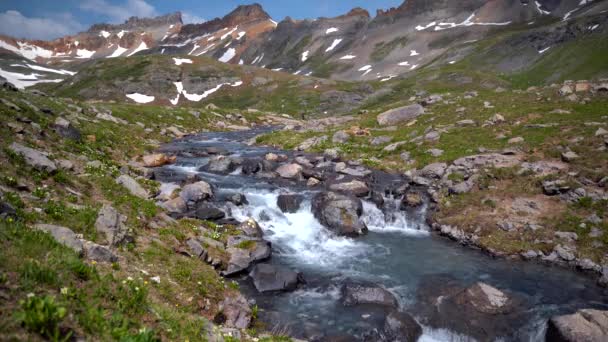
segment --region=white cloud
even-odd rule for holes
[[[79,5],[82,10],[103,15],[108,17],[112,23],[120,23],[132,16],[143,17],[152,17],[157,15],[157,12],[155,8],[144,0],[127,0],[123,5],[116,5],[108,3],[106,0],[85,0]]]
[[[182,11],[182,20],[184,24],[191,24],[202,23],[206,21],[206,20],[201,17],[186,11]]]
[[[76,21],[70,13],[56,14],[46,18],[27,17],[23,16],[19,11],[12,10],[0,13],[0,33],[19,38],[38,39],[45,40],[52,39],[74,33],[79,30],[83,29],[83,25]]]

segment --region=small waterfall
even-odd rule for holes
[[[400,200],[392,197],[385,197],[384,200],[383,210],[379,209],[375,204],[367,201],[363,201],[363,220],[368,227],[370,231],[379,232],[400,232],[409,235],[429,235],[427,227],[423,224],[421,219],[409,218],[407,212],[400,210]],[[416,212],[418,217],[424,217],[426,210],[426,205]]]

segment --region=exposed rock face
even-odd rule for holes
[[[147,199],[151,196],[150,195],[147,190],[146,190],[133,178],[127,175],[121,175],[116,179],[116,183],[121,185],[127,189],[132,195],[140,198]]]
[[[584,309],[570,315],[558,316],[554,317],[549,320],[546,335],[546,342],[576,342],[580,341],[593,342],[608,341],[608,311],[604,311],[589,309]]]
[[[239,274],[249,269],[254,264],[268,259],[271,255],[271,248],[270,243],[264,240],[248,238],[246,237],[238,237],[233,241],[228,243],[229,246],[226,251],[230,257],[226,268],[222,273],[222,275],[227,277]],[[239,244],[246,241],[250,241],[251,246],[247,248],[243,248]]]
[[[393,308],[398,308],[398,302],[396,298],[392,293],[378,285],[370,284],[346,283],[341,290],[341,301],[344,306],[366,305],[364,304],[383,306]]]
[[[389,126],[399,124],[408,121],[412,120],[425,113],[424,107],[418,104],[411,105],[392,109],[381,114],[377,118],[378,123],[382,126]]]
[[[229,297],[228,297],[221,302],[219,306],[219,310],[223,316],[224,326],[231,328],[243,329],[247,329],[252,319],[252,312],[247,299],[240,294],[235,294]]]
[[[108,262],[106,263],[117,262],[118,258],[108,247],[97,244],[89,241],[85,241],[83,245],[84,251],[85,251],[85,255],[87,259],[92,260],[99,262]]]
[[[125,224],[127,219],[127,217],[121,214],[115,209],[108,205],[104,205],[99,212],[95,225],[96,230],[103,234],[110,245],[115,246],[123,242],[127,236],[127,228]]]
[[[84,250],[83,243],[73,231],[68,228],[54,225],[46,224],[36,224],[34,227],[35,229],[47,232],[58,242],[72,249],[80,255],[83,255]]]
[[[61,136],[65,138],[77,141],[81,140],[81,135],[80,131],[73,126],[72,123],[65,119],[60,117],[55,120],[53,127],[56,132]]]
[[[32,167],[37,170],[51,173],[56,171],[57,167],[55,163],[48,158],[45,154],[39,151],[22,145],[17,143],[12,143],[9,148],[13,152],[24,157],[26,163]]]
[[[252,279],[257,290],[262,293],[266,292],[283,291],[290,291],[295,290],[300,280],[300,275],[297,273],[285,267],[268,264],[257,264],[250,273],[249,275]]]
[[[339,235],[356,236],[366,234],[368,230],[366,225],[360,218],[363,210],[361,201],[355,197],[342,195],[332,192],[324,192],[316,195],[312,201],[312,211],[315,217],[325,226]]]
[[[222,219],[226,216],[224,212],[220,209],[212,205],[205,203],[201,204],[196,210],[195,215],[198,219],[214,221]]]

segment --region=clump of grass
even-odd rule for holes
[[[69,339],[71,332],[67,334],[63,335],[60,330],[59,325],[65,317],[67,313],[67,309],[55,303],[55,298],[48,296],[40,297],[33,295],[21,301],[21,311],[17,313],[17,319],[29,330],[53,341],[64,341]]]

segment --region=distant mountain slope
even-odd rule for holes
[[[470,48],[479,45],[494,46],[493,50],[471,56],[480,65],[498,73],[515,74],[526,70],[564,44],[593,35],[602,40],[606,35],[608,1],[588,0],[467,0],[459,1],[437,0],[407,0],[400,7],[379,11],[372,18],[366,10],[356,8],[342,16],[309,20],[295,20],[287,18],[277,24],[259,4],[240,6],[226,16],[200,24],[183,24],[180,12],[155,18],[131,18],[121,25],[96,24],[85,32],[48,42],[20,40],[8,37],[0,37],[0,49],[20,57],[59,69],[77,70],[92,60],[141,55],[180,55],[209,57],[225,63],[250,65],[293,74],[345,80],[388,80],[437,63],[457,63],[475,51]]]

